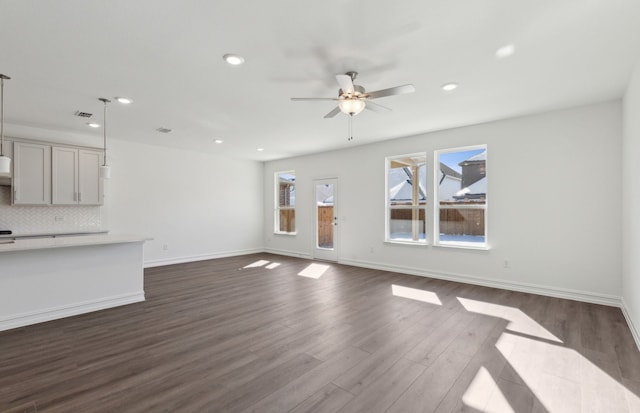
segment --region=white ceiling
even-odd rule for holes
[[[267,160],[339,148],[525,114],[621,98],[634,64],[640,56],[640,0],[333,0],[315,1],[289,0],[253,1],[225,0],[0,0],[0,72],[13,77],[5,83],[5,107],[6,135],[19,134],[26,124],[63,135],[86,134],[94,145],[101,143],[102,131],[88,128],[85,120],[74,116],[76,110],[91,112],[102,122],[102,104],[97,97],[127,96],[135,101],[126,107],[113,102],[109,107],[109,137],[197,150],[248,159]],[[335,97],[338,90],[334,75],[350,70],[360,72],[357,82],[370,91],[413,82],[417,91],[412,94],[382,98],[376,101],[394,110],[384,114],[365,111],[354,118],[354,141],[347,142],[348,117],[342,113],[330,120],[322,117],[334,107],[333,102],[291,102],[289,97]],[[239,53],[247,59],[244,65],[232,68],[221,59],[225,53]],[[504,59],[495,58],[497,48],[513,43],[516,53]],[[439,87],[450,81],[461,85],[455,92],[444,92]],[[174,131],[164,136],[154,130],[162,126]],[[216,145],[213,139],[224,139],[224,144]]]

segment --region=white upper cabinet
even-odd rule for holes
[[[51,205],[51,146],[32,143],[18,142],[14,142],[13,155],[14,155],[13,198],[13,204],[20,205]]]
[[[57,205],[101,205],[103,201],[103,183],[99,173],[99,168],[102,161],[102,152],[98,151],[64,147],[52,147],[52,204]]]
[[[73,205],[78,204],[79,193],[78,186],[78,150],[73,148],[59,147],[52,147],[52,203],[56,205]]]
[[[80,195],[78,204],[83,205],[103,205],[103,180],[100,176],[100,166],[103,162],[103,151],[98,151],[86,150],[80,149],[78,152],[78,187]]]

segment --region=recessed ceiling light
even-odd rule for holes
[[[509,44],[500,48],[495,52],[495,56],[499,59],[505,58],[510,56],[514,54],[515,52],[515,47],[513,44]]]
[[[244,63],[244,59],[242,56],[234,54],[224,54],[223,58],[228,64],[233,65],[240,65]]]
[[[216,139],[214,142],[217,144],[220,144],[224,142],[224,141],[220,139]]]
[[[129,104],[133,102],[131,99],[124,97],[116,97],[116,99],[119,103],[124,104]]]
[[[257,148],[257,151],[261,151],[260,152],[265,150],[263,149],[265,148]]]
[[[445,91],[451,91],[455,90],[458,86],[458,84],[454,83],[447,83],[443,85],[442,86],[441,88]]]
[[[94,128],[99,128],[101,125],[97,123],[93,123],[94,122],[90,123],[87,123],[88,126]]]

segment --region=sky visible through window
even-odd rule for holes
[[[443,153],[439,154],[439,161],[457,172],[461,172],[461,168],[459,165],[459,163],[487,150],[481,147],[481,149],[477,149],[465,151],[459,151]]]

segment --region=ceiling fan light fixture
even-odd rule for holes
[[[354,98],[346,98],[344,99],[340,99],[338,105],[341,111],[346,114],[351,115],[356,115],[360,113],[364,109],[366,105],[365,101],[360,99]]]

